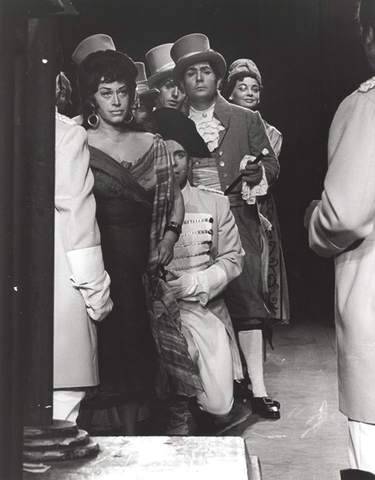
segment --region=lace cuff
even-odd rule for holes
[[[262,172],[262,178],[259,184],[252,187],[249,186],[247,182],[243,181],[242,186],[241,194],[243,199],[246,203],[251,205],[256,203],[256,196],[263,196],[267,194],[268,190],[268,183],[264,166],[261,164]],[[240,170],[245,169],[250,156],[247,155],[241,160],[240,165]]]

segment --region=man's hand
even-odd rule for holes
[[[242,180],[248,182],[249,186],[253,186],[258,185],[261,181],[263,176],[263,172],[262,167],[260,163],[256,164],[252,164],[252,160],[248,160],[248,161],[245,168],[240,171],[242,178]],[[256,157],[252,157],[253,160]]]

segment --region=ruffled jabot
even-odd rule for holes
[[[205,110],[197,110],[190,106],[189,114],[189,118],[195,122],[197,130],[204,140],[210,152],[212,152],[218,147],[219,141],[219,135],[221,131],[225,129],[225,128],[221,123],[214,115],[215,103],[212,106]]]

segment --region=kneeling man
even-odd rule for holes
[[[235,221],[231,212],[228,199],[219,192],[214,195],[212,189],[193,188],[188,181],[189,161],[190,155],[199,158],[209,157],[210,153],[196,129],[194,122],[176,109],[164,108],[153,112],[158,130],[165,140],[173,161],[175,174],[183,194],[185,209],[185,216],[180,237],[174,248],[174,258],[168,266],[167,279],[180,309],[183,331],[189,346],[189,353],[197,365],[202,382],[204,391],[197,394],[197,405],[200,410],[212,414],[216,417],[224,417],[233,409],[233,380],[243,378],[241,361],[231,320],[222,294],[229,282],[238,276],[243,269],[244,253]],[[187,434],[186,417],[188,410],[188,399],[180,396],[178,401],[171,402],[175,412],[179,412],[179,418],[171,418],[167,434]]]

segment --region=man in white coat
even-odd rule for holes
[[[167,277],[168,283],[177,301],[181,316],[183,334],[187,341],[190,355],[197,365],[204,391],[198,393],[196,406],[199,410],[213,415],[212,420],[220,419],[219,429],[227,425],[229,417],[226,417],[233,407],[233,380],[243,378],[241,361],[231,320],[222,294],[229,282],[240,274],[243,267],[244,255],[237,227],[227,198],[220,192],[214,193],[210,190],[192,187],[188,181],[189,157],[206,157],[210,155],[204,142],[197,132],[194,122],[177,109],[163,108],[153,112],[154,119],[172,157],[174,171],[182,192],[185,208],[185,216],[180,237],[174,247],[174,258],[168,266]],[[180,411],[180,420],[170,422],[167,434],[172,435],[190,433],[183,417],[188,411],[188,398],[185,397],[174,403],[172,411],[176,412],[178,404]],[[236,417],[236,423],[244,419],[246,416]],[[232,425],[233,414],[229,419]]]
[[[55,195],[55,237],[54,314],[54,373],[53,418],[59,420],[76,421],[79,411],[80,402],[84,398],[86,388],[99,384],[96,322],[103,320],[112,309],[112,302],[110,298],[110,279],[104,267],[100,242],[100,234],[96,220],[96,205],[92,190],[94,181],[89,165],[89,154],[86,131],[72,120],[56,112]]]
[[[335,309],[338,356],[339,406],[341,412],[348,417],[349,439],[349,462],[351,469],[341,471],[341,479],[375,479],[375,287],[375,76],[343,101],[337,111],[330,130],[328,149],[328,168],[321,201],[313,201],[305,214],[305,225],[309,230],[309,246],[318,254],[325,257],[334,256],[336,282]],[[375,0],[362,0],[359,9],[359,17],[364,48],[371,65],[375,67]]]

